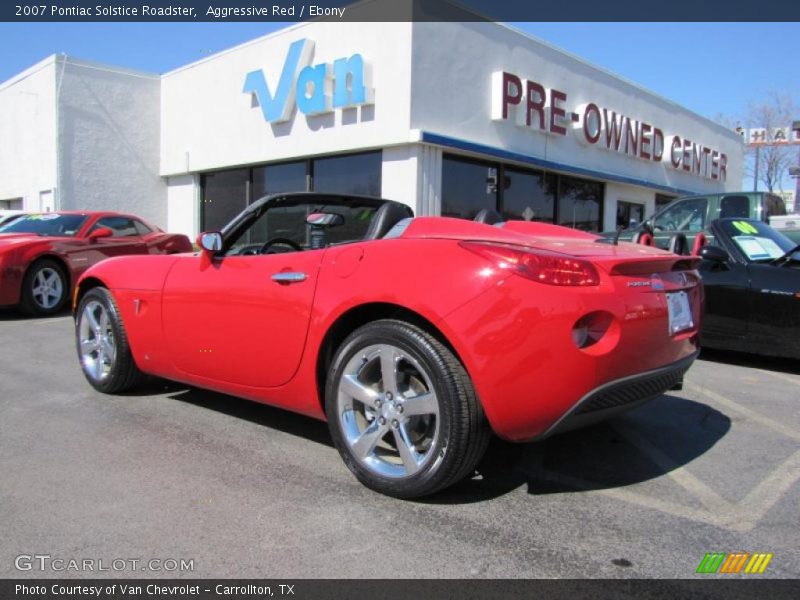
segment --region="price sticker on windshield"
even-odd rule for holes
[[[667,300],[670,335],[692,328],[694,324],[688,296],[685,291],[680,291],[666,294]]]

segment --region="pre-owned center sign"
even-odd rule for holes
[[[492,73],[492,97],[491,118],[496,121],[512,121],[518,126],[551,135],[564,136],[571,130],[580,142],[588,146],[594,146],[632,158],[654,162],[668,162],[673,169],[712,180],[725,181],[727,174],[727,154],[678,134],[665,134],[660,127],[594,102],[583,103],[569,111],[567,93],[504,71]]]

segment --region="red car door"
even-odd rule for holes
[[[305,344],[318,272],[324,250],[311,250],[300,252],[243,256],[229,256],[212,259],[202,255],[181,256],[166,278],[163,294],[163,320],[165,337],[176,367],[185,373],[211,380],[261,388],[279,386],[289,381],[298,367]]]

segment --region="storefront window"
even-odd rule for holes
[[[442,216],[457,217],[473,219],[481,209],[497,210],[497,188],[498,166],[493,164],[445,156],[443,160],[442,171]]]
[[[665,206],[674,200],[676,196],[669,195],[656,193],[655,196],[655,205],[656,211]]]
[[[252,202],[268,194],[291,192],[301,192],[307,190],[307,160],[294,162],[270,165],[253,169],[253,187]]]
[[[502,206],[502,213],[505,219],[553,222],[555,217],[556,176],[552,174],[533,171],[527,171],[511,168],[504,168]]]
[[[201,209],[202,230],[207,231],[218,231],[244,209],[247,204],[247,191],[249,183],[250,169],[237,169],[235,170],[204,174],[202,182],[203,194]]]
[[[626,228],[633,227],[641,223],[644,218],[645,205],[638,203],[629,202],[621,200],[617,202],[617,212],[616,223],[617,227]]]
[[[381,196],[381,190],[382,152],[371,152],[360,154],[321,158],[313,160],[313,190],[319,192]]]
[[[559,224],[586,231],[600,231],[601,225],[603,190],[603,183],[562,176],[559,181],[558,219]]]

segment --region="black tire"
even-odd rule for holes
[[[469,376],[453,352],[424,330],[403,321],[379,320],[361,327],[352,333],[337,350],[328,374],[325,395],[326,412],[331,436],[346,465],[364,485],[386,495],[407,499],[430,495],[456,483],[471,473],[485,452],[491,433]],[[397,383],[386,385],[384,372],[390,372]]]
[[[69,279],[62,265],[53,259],[43,258],[33,263],[28,269],[23,279],[20,302],[19,307],[23,313],[33,316],[50,316],[56,314],[62,310],[69,296],[70,286]],[[40,287],[43,278],[47,280],[50,290],[54,290],[56,285],[59,289],[58,297],[50,294],[43,295]]]
[[[95,287],[87,292],[80,301],[76,315],[75,328],[76,346],[80,365],[86,379],[97,391],[110,394],[118,393],[131,389],[141,381],[142,375],[133,358],[122,321],[112,295],[105,287]],[[108,350],[113,346],[113,356],[107,356]]]

